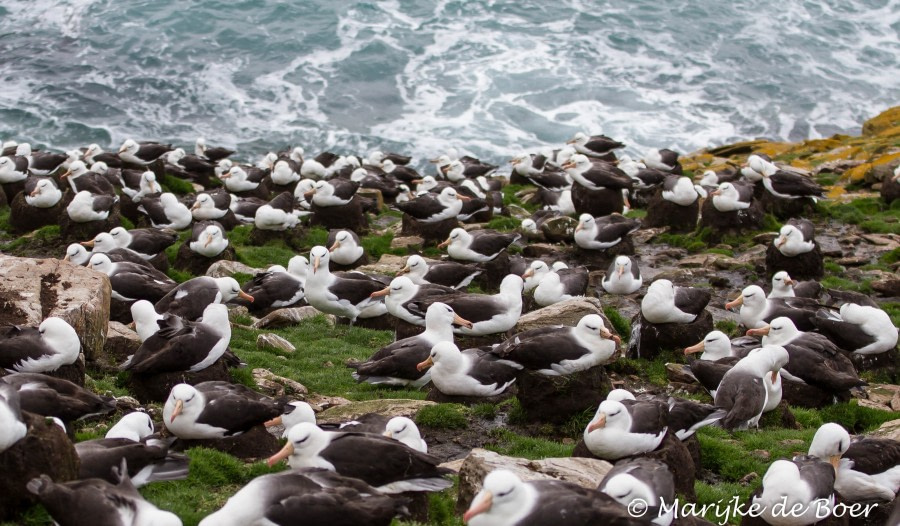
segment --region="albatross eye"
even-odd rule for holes
[[[504,497],[512,493],[515,489],[515,487],[513,487],[508,490],[501,492],[497,492],[496,495],[498,497]]]

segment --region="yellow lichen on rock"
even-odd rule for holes
[[[862,125],[862,133],[867,136],[878,135],[885,131],[896,127],[900,127],[900,106],[895,106],[868,120]]]
[[[868,163],[863,163],[855,167],[849,169],[843,174],[843,178],[852,181],[860,181],[864,180],[865,176],[872,168],[872,164],[867,162]]]

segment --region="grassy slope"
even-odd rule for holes
[[[256,336],[261,332],[235,326],[231,348],[250,366],[235,373],[235,380],[252,385],[251,368],[263,367],[277,374],[300,381],[312,392],[358,400],[381,398],[424,398],[424,391],[405,389],[387,389],[354,382],[344,364],[347,359],[363,359],[392,339],[390,333],[330,324],[324,317],[316,317],[296,327],[271,330],[296,344],[297,351],[289,354],[256,349]],[[784,429],[771,422],[758,431],[731,433],[706,427],[700,434],[705,482],[696,483],[699,504],[710,503],[737,495],[745,498],[759,485],[760,477],[744,479],[749,472],[761,476],[771,460],[804,451],[816,428],[824,421],[836,421],[856,433],[872,430],[884,421],[898,418],[898,414],[862,408],[851,402],[817,411],[794,409],[800,429]],[[274,470],[259,462],[247,465],[225,454],[205,449],[193,449],[188,452],[192,460],[190,477],[184,481],[157,483],[141,491],[151,501],[180,515],[188,526],[220,507],[231,494],[254,477]],[[525,430],[516,427],[516,400],[497,405],[483,404],[469,409],[447,403],[424,412],[417,419],[426,428],[463,429],[471,419],[492,419],[499,414],[509,414],[510,427],[490,430],[485,437],[485,446],[500,453],[532,459],[569,455],[591,414],[585,414],[558,428],[546,427]],[[898,204],[889,209],[875,199],[863,198],[844,204],[819,205],[822,215],[836,221],[856,224],[868,233],[900,233],[896,219]],[[251,227],[240,227],[229,235],[240,261],[256,268],[285,263],[295,252],[280,241],[256,248],[247,244]],[[639,374],[656,385],[665,386],[665,362],[680,360],[673,354],[666,354],[651,363],[644,360],[622,360],[609,368],[621,374]],[[14,253],[55,243],[59,228],[47,226],[36,233],[0,243],[1,251]],[[462,524],[455,514],[455,490],[431,497],[432,524]],[[120,396],[126,394],[124,377],[106,376],[91,370],[89,384],[96,390]],[[363,241],[374,262],[383,253],[396,252],[390,249],[391,234],[365,237]],[[657,240],[695,252],[711,250],[695,236],[669,236]],[[82,423],[78,431],[79,440],[102,436],[111,421]],[[829,286],[868,292],[867,283],[855,283],[832,275],[825,279]],[[33,508],[18,524],[47,525],[50,520],[40,507]],[[326,231],[312,228],[303,238],[303,248],[325,243]],[[888,270],[900,258],[897,250],[884,255],[870,267]],[[607,308],[611,320],[621,334],[629,335],[628,321]],[[517,222],[499,217],[490,226],[503,230],[515,228]],[[900,305],[890,302],[884,306],[896,324],[900,324]],[[736,251],[741,251],[753,235],[728,240]],[[517,202],[514,193],[521,188],[507,188],[504,192],[508,203]],[[0,230],[4,230],[8,219],[8,209],[0,211]],[[182,282],[191,276],[173,270],[172,276]],[[829,271],[836,273],[841,269],[829,261]],[[717,327],[731,333],[737,328],[724,325]],[[170,249],[169,257],[174,261],[175,249]]]

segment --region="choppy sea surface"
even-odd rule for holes
[[[405,152],[425,159],[451,147],[499,162],[520,150],[561,143],[577,131],[607,134],[625,142],[634,153],[664,146],[686,152],[739,139],[762,137],[796,140],[858,131],[863,120],[900,101],[900,0],[732,1],[695,0],[606,2],[580,0],[452,1],[228,0],[8,0],[0,4],[0,137],[61,149],[95,143],[114,149],[126,138],[165,140],[189,146],[201,135],[210,143],[238,148],[248,157],[297,144],[308,150],[363,153],[376,149]]]

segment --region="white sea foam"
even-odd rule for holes
[[[743,0],[706,6],[686,0],[662,3],[644,0],[608,5],[572,0],[548,4],[531,0],[509,3],[490,1],[390,1],[338,5],[322,0],[289,4],[255,0],[256,7],[199,1],[188,6],[169,0],[133,5],[94,0],[41,0],[9,2],[0,29],[6,35],[0,72],[0,110],[17,109],[0,121],[0,136],[43,142],[62,148],[108,136],[112,147],[127,137],[165,139],[189,146],[199,134],[252,155],[296,143],[311,151],[361,152],[377,148],[403,150],[423,160],[452,147],[499,162],[523,149],[558,145],[577,130],[610,135],[626,142],[632,156],[662,146],[687,151],[732,140],[761,136],[795,140],[857,130],[862,120],[898,101],[900,56],[900,0],[829,0],[813,3]]]

